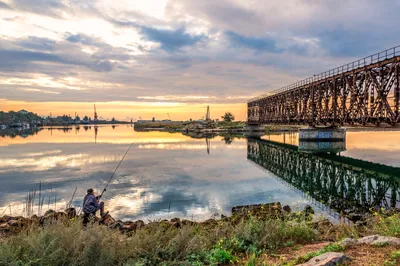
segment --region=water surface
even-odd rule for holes
[[[329,170],[330,163],[325,160],[314,159],[310,160],[281,146],[271,146],[262,141],[230,136],[216,136],[212,138],[194,138],[177,133],[157,132],[137,132],[130,125],[57,128],[45,128],[38,131],[34,130],[0,134],[0,212],[24,214],[24,202],[29,190],[38,189],[38,183],[42,183],[42,205],[43,211],[49,208],[63,210],[77,186],[77,192],[73,202],[73,206],[79,206],[87,188],[91,187],[100,192],[129,146],[134,141],[134,145],[123,162],[104,196],[106,206],[114,217],[122,219],[153,219],[173,217],[183,217],[198,220],[204,220],[216,213],[223,213],[229,215],[231,208],[236,205],[253,204],[276,201],[294,206],[302,207],[307,204],[312,204],[320,214],[335,216],[338,211],[331,208],[343,208],[348,206],[338,206],[332,203],[343,198],[354,199],[350,206],[358,206],[363,199],[363,193],[375,199],[367,203],[385,205],[385,199],[389,206],[396,205],[399,194],[396,183],[397,178],[390,177],[387,181],[376,180],[369,176],[357,175],[353,170],[342,167],[346,173],[343,178],[352,178],[353,182],[332,182],[339,174],[327,175],[317,171],[312,162],[316,162]],[[347,150],[341,156],[384,164],[395,170],[400,166],[400,144],[398,131],[347,132]],[[254,145],[274,154],[291,154],[291,160],[298,164],[305,163],[308,172],[285,172],[284,167],[287,162],[283,162],[277,157],[265,157],[257,149],[250,150]],[[297,145],[297,134],[278,134],[261,137],[262,139]],[[321,177],[322,185],[315,187],[308,187],[299,181],[308,179],[310,171],[315,173],[312,178]],[[325,193],[328,183],[331,188],[329,198],[320,198],[318,193]],[[365,183],[358,180],[371,180]],[[351,187],[358,187],[357,192]],[[377,187],[381,182],[385,185]],[[397,201],[393,203],[393,195]]]

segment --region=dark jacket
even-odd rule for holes
[[[86,214],[95,213],[99,208],[100,207],[98,202],[95,196],[91,194],[87,194],[84,199],[83,202],[83,212]]]

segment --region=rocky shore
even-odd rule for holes
[[[77,215],[76,210],[71,207],[62,212],[47,211],[42,217],[34,216],[29,218],[5,216],[0,218],[0,266],[9,262],[24,264],[36,258],[43,262],[35,265],[53,265],[55,260],[59,265],[94,265],[84,261],[93,258],[93,248],[98,249],[99,260],[92,263],[102,265],[142,265],[310,265],[400,265],[400,254],[395,253],[400,246],[400,218],[399,213],[386,211],[379,213],[374,211],[370,214],[359,217],[357,224],[332,224],[329,220],[315,217],[313,209],[308,205],[303,211],[292,211],[289,206],[283,206],[279,202],[232,207],[232,216],[216,214],[210,219],[200,222],[177,218],[145,222],[141,220],[131,221],[116,220],[110,215],[93,219],[86,229],[82,227],[81,215]],[[26,250],[18,254],[18,249]],[[65,253],[61,257],[60,248]],[[65,264],[58,261],[64,260]]]

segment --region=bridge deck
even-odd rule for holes
[[[400,91],[399,87],[400,67],[400,45],[382,52],[325,72],[315,76],[295,83],[275,91],[250,100],[248,104],[248,124],[266,124],[270,123],[291,124],[309,124],[313,125],[320,124],[358,124],[365,125],[369,123],[377,124],[384,123],[394,125],[399,122],[400,111],[399,107]]]

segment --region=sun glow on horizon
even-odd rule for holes
[[[247,111],[246,104],[242,103],[231,104],[217,103],[195,103],[173,102],[158,101],[154,102],[127,102],[97,102],[96,106],[99,116],[104,119],[112,119],[113,117],[118,120],[125,121],[143,119],[151,119],[154,117],[158,120],[168,119],[168,113],[172,120],[179,120],[200,119],[205,117],[207,105],[210,106],[212,119],[219,119],[227,112],[232,112],[235,116],[235,120],[245,120]],[[55,116],[67,114],[73,116],[77,113],[81,118],[85,116],[93,117],[93,103],[85,102],[44,102],[14,101],[4,100],[1,107],[2,111],[18,111],[22,109],[36,113],[41,116]]]

